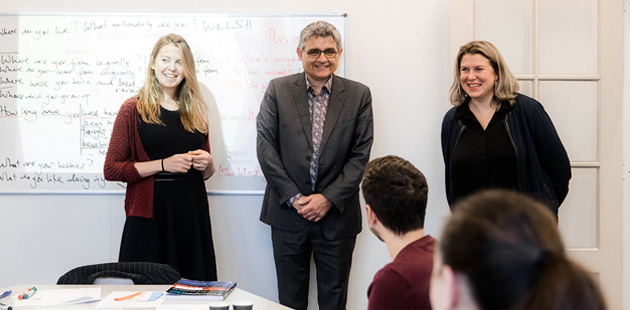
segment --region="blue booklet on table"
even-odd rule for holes
[[[204,299],[211,300],[224,300],[235,287],[238,283],[230,281],[199,281],[182,278],[174,284],[167,291],[166,299],[176,298]]]

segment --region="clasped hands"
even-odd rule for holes
[[[204,150],[200,149],[196,150],[187,152],[189,153],[176,154],[164,159],[163,160],[163,167],[164,171],[179,173],[186,173],[191,168],[201,171],[203,171],[209,166],[213,164],[213,158],[211,154]]]
[[[325,197],[321,194],[313,194],[308,196],[304,196],[298,199],[293,203],[293,207],[297,210],[299,214],[309,221],[313,222],[317,222],[321,220],[329,211],[332,207],[332,202]]]

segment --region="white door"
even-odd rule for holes
[[[559,227],[569,255],[595,274],[600,282],[610,309],[622,309],[622,130],[623,30],[623,0],[451,0],[451,51],[453,60],[460,46],[471,40],[487,40],[495,44],[520,82],[521,92],[540,101],[552,118],[571,159],[573,176],[568,197],[560,208]]]

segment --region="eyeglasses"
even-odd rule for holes
[[[320,57],[321,53],[323,53],[325,57],[329,59],[333,59],[337,55],[337,51],[335,49],[331,48],[323,51],[318,49],[312,49],[308,51],[306,51],[307,54],[310,59],[316,59]]]

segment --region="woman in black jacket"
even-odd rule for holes
[[[517,93],[520,87],[496,47],[488,41],[471,41],[460,48],[455,65],[455,77],[450,92],[450,100],[454,107],[447,112],[442,123],[442,148],[446,171],[446,188],[448,203],[452,206],[458,200],[482,189],[493,188],[512,189],[528,195],[546,204],[556,216],[560,205],[566,197],[571,176],[571,167],[567,153],[550,118],[540,103],[530,97]]]

